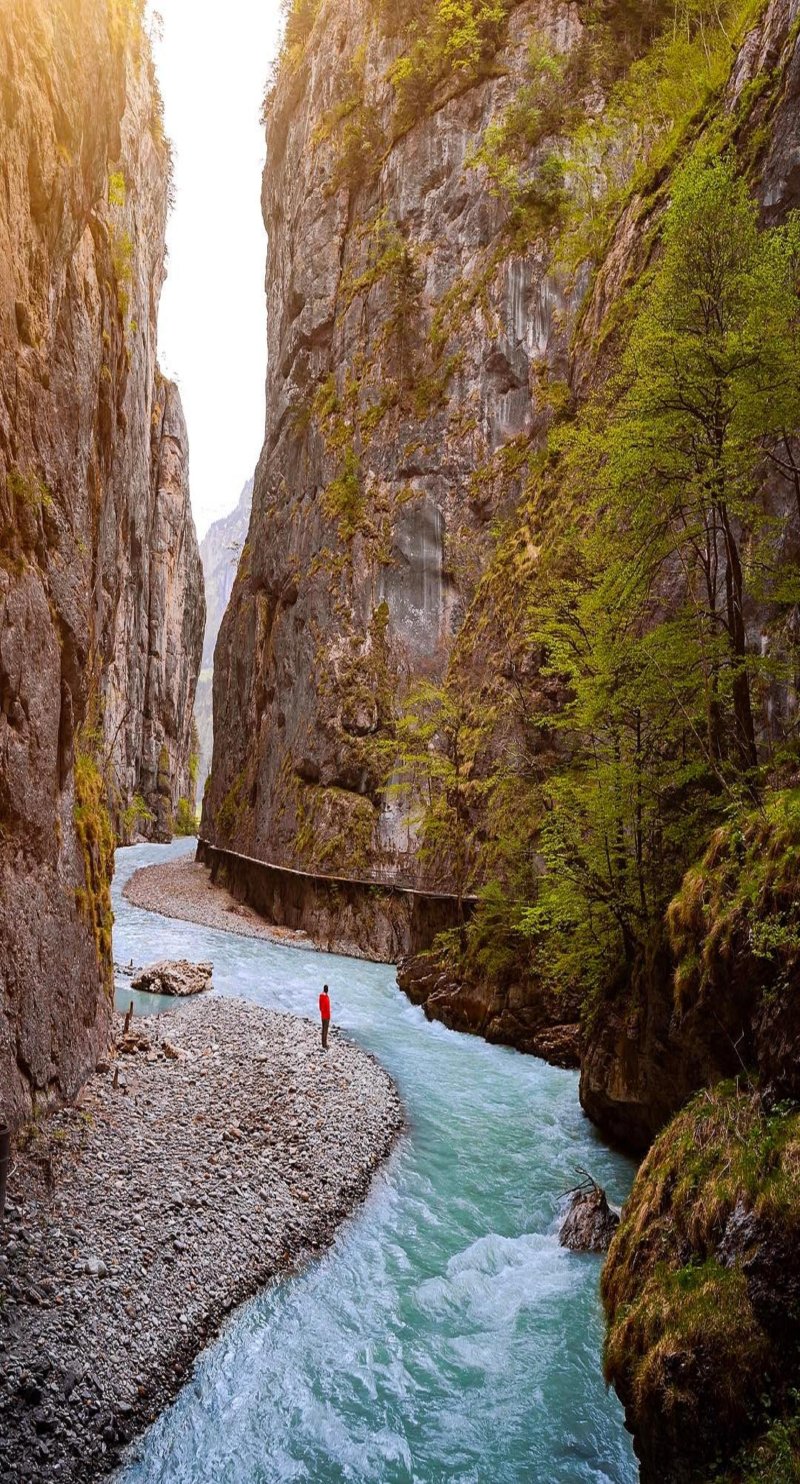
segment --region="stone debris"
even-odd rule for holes
[[[367,1192],[372,1174],[389,1152],[403,1123],[402,1106],[391,1080],[375,1060],[333,1031],[328,1057],[321,1055],[316,1025],[223,997],[184,1004],[168,1016],[169,1042],[163,1036],[165,1017],[139,1020],[124,1038],[120,1019],[107,1071],[94,1076],[76,1107],[59,1113],[17,1141],[5,1223],[0,1233],[0,1481],[85,1484],[114,1468],[125,1444],[157,1416],[186,1379],[193,1360],[233,1308],[275,1276],[290,1271],[329,1244],[338,1226]],[[113,1083],[124,1070],[126,1090]]]
[[[133,990],[165,996],[183,998],[190,997],[210,989],[212,985],[213,967],[212,963],[193,963],[185,960],[161,961],[140,970],[132,979],[131,986]]]

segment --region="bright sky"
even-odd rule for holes
[[[277,45],[280,5],[278,0],[151,0],[163,21],[163,39],[156,42],[156,58],[165,105],[167,131],[176,149],[176,203],[168,228],[169,263],[160,316],[161,368],[180,385],[189,430],[193,511],[201,538],[212,521],[235,506],[242,487],[253,471],[263,442],[265,415],[266,334],[264,285],[266,240],[260,209],[260,181],[265,155],[264,132],[259,120],[267,75]]]

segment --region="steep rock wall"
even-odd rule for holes
[[[340,870],[401,866],[407,875],[417,864],[404,800],[382,790],[390,775],[393,703],[417,680],[441,678],[491,541],[490,527],[513,503],[515,486],[474,478],[494,456],[545,428],[551,415],[539,382],[565,373],[570,323],[584,286],[548,272],[538,244],[510,257],[496,253],[506,222],[505,209],[470,163],[471,151],[524,82],[532,36],[541,33],[559,54],[578,49],[583,33],[579,6],[552,0],[529,0],[512,7],[496,63],[471,85],[444,89],[436,107],[398,128],[388,72],[403,46],[390,21],[357,0],[322,4],[300,61],[282,68],[269,112],[264,212],[270,240],[268,275],[269,359],[267,440],[257,473],[249,541],[219,639],[215,685],[215,753],[203,831],[214,842],[269,861]]]
[[[73,1095],[104,1042],[111,1007],[110,878],[115,838],[108,807],[121,815],[141,789],[159,812],[161,799],[185,786],[194,686],[202,640],[202,582],[188,499],[185,431],[176,390],[161,382],[156,366],[156,315],[163,274],[169,155],[140,7],[125,0],[76,0],[54,6],[43,0],[12,0],[4,5],[0,47],[0,787],[0,1100],[3,1115],[16,1124],[39,1100]]]

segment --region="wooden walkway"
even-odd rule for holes
[[[217,846],[202,837],[198,837],[198,845],[203,849],[221,856],[227,856],[244,863],[280,872],[296,878],[333,885],[354,886],[366,889],[377,888],[419,898],[458,903],[459,894],[434,887],[424,887],[403,878],[396,872],[375,872],[365,876],[353,876],[305,870],[276,861],[269,861],[245,855],[223,846]],[[475,904],[479,899],[475,891],[465,891],[459,899],[465,904]]]

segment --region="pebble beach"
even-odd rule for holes
[[[212,882],[208,867],[192,859],[179,858],[162,864],[150,865],[135,872],[124,888],[124,897],[133,906],[170,918],[194,923],[241,936],[279,943],[284,946],[311,946],[312,941],[307,933],[270,924],[245,903],[239,903],[223,885]]]
[[[329,1245],[339,1225],[365,1196],[375,1170],[389,1153],[403,1125],[402,1104],[390,1078],[371,1056],[333,1031],[328,1055],[321,1051],[317,1025],[229,998],[211,996],[186,1003],[169,1015],[135,1020],[127,1037],[118,1021],[113,1047],[75,1106],[28,1130],[15,1154],[5,1223],[0,1234],[0,1479],[83,1483],[110,1472],[128,1443],[160,1413],[187,1377],[195,1357],[235,1308],[270,1280],[293,1271]]]

